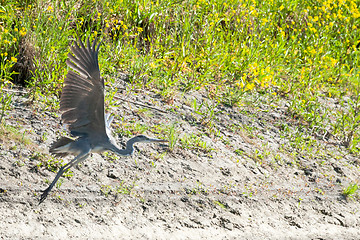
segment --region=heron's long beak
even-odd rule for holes
[[[149,137],[148,142],[170,142],[168,140],[158,139],[152,138],[150,138]]]

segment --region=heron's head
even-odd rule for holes
[[[139,135],[133,138],[135,144],[135,142],[138,142],[150,143],[155,142],[168,142],[167,140],[152,138],[150,138],[144,135]]]
[[[130,155],[133,153],[134,149],[133,145],[138,142],[148,143],[159,142],[157,143],[164,142],[168,142],[167,140],[151,138],[148,137],[143,135],[140,135],[136,136],[127,141],[126,145],[126,149],[122,150],[117,149],[114,151],[118,152],[121,155]]]

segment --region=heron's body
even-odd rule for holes
[[[70,133],[73,138],[63,137],[54,143],[50,148],[50,153],[60,156],[74,155],[76,157],[61,168],[48,188],[43,193],[40,199],[40,203],[44,201],[51,190],[62,174],[71,167],[83,161],[88,157],[90,153],[100,153],[106,151],[113,151],[119,155],[126,156],[131,155],[134,150],[133,145],[137,142],[166,142],[165,140],[149,138],[143,135],[141,135],[131,138],[126,144],[126,149],[121,149],[116,145],[115,140],[112,136],[110,127],[113,117],[104,113],[104,81],[100,74],[98,62],[98,52],[100,44],[96,45],[96,39],[90,47],[89,39],[87,39],[87,48],[79,39],[79,45],[75,43],[71,48],[73,55],[69,52],[67,64],[72,70],[69,71],[64,82],[64,86],[60,101],[60,111],[62,111],[62,120],[67,126]]]

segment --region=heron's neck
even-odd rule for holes
[[[133,144],[137,141],[133,141],[136,139],[133,138],[129,140],[128,141],[126,144],[126,148],[124,149],[120,149],[118,146],[114,145],[112,150],[119,155],[125,156],[127,155],[131,155],[133,153],[134,149]]]

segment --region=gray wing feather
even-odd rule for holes
[[[68,125],[68,128],[73,136],[79,136],[95,134],[106,134],[104,114],[104,82],[100,75],[98,60],[98,52],[101,42],[96,47],[96,39],[90,47],[89,37],[87,40],[87,48],[79,39],[79,46],[76,42],[71,48],[73,55],[69,53],[69,60],[67,60],[67,65],[73,70],[69,70],[64,82],[64,86],[60,101],[60,109],[62,112],[62,119],[64,123]]]

